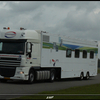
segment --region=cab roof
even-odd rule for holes
[[[0,33],[0,39],[38,39],[39,37],[39,35],[41,31],[37,30],[1,30]]]

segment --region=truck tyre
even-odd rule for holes
[[[84,76],[83,72],[81,72],[80,76],[80,80],[83,80]]]
[[[55,79],[55,70],[51,70],[50,75],[50,82],[53,82]]]
[[[29,75],[28,83],[31,84],[33,83],[35,78],[34,75],[34,71],[32,70],[30,70]]]
[[[90,77],[89,72],[87,72],[86,75],[85,79],[88,80]]]

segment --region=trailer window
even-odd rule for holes
[[[85,50],[83,50],[83,58],[87,58],[87,51]]]
[[[80,50],[76,49],[75,52],[75,58],[79,58],[80,54]]]
[[[71,57],[72,50],[71,49],[67,49],[66,52],[66,57]]]
[[[94,57],[94,51],[90,51],[90,58],[93,59]]]

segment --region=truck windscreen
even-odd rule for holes
[[[25,46],[25,42],[0,42],[0,54],[24,54]]]

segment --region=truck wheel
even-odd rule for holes
[[[31,70],[29,73],[29,76],[28,83],[32,84],[34,81],[34,71]]]
[[[85,80],[86,79],[87,81],[90,77],[89,72],[87,72]]]
[[[55,70],[51,70],[50,77],[50,82],[53,82],[55,79]]]
[[[80,75],[80,80],[83,80],[84,76],[82,71]]]

